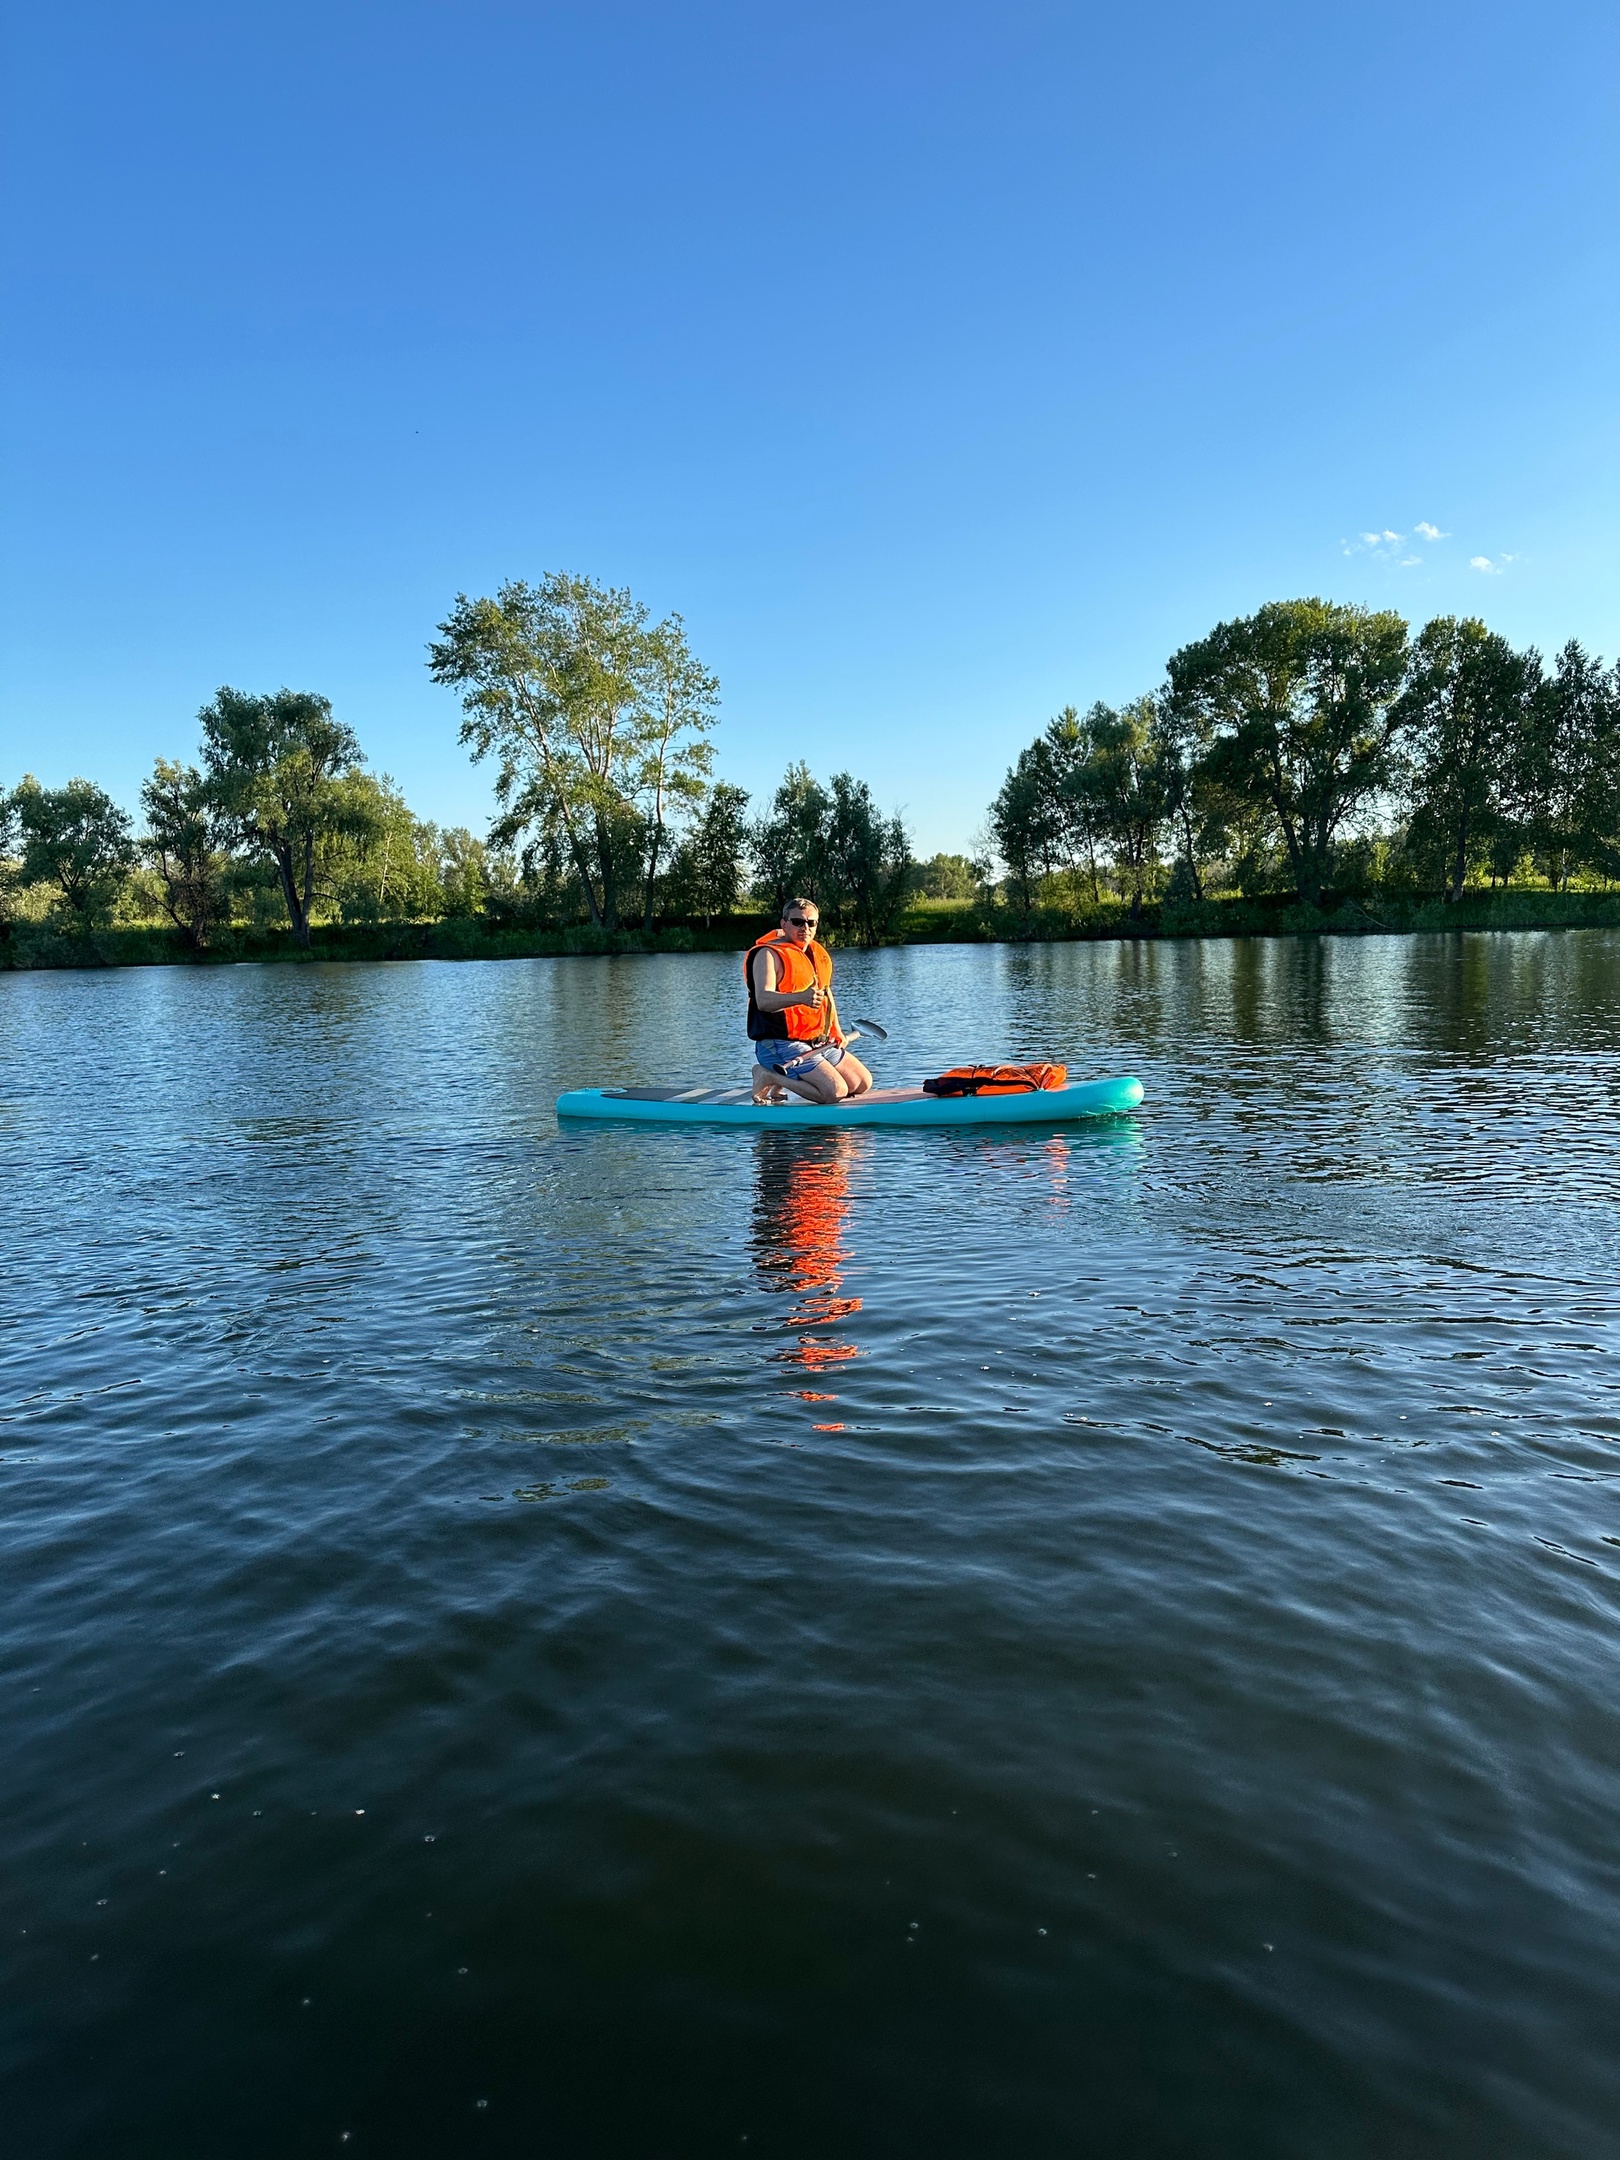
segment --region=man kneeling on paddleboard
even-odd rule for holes
[[[873,1083],[869,1070],[847,1049],[831,990],[832,958],[815,937],[820,917],[814,902],[794,897],[784,906],[781,927],[758,940],[746,957],[744,971],[748,997],[747,1032],[754,1047],[753,1090],[755,1101],[769,1101],[782,1086],[811,1102],[828,1103],[869,1090]]]

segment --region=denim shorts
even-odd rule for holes
[[[792,1077],[801,1077],[820,1061],[835,1065],[842,1061],[844,1049],[829,1042],[815,1044],[788,1039],[758,1041],[751,1045],[756,1061],[765,1069]]]

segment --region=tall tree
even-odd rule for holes
[[[1094,793],[1084,769],[1091,745],[1086,721],[1072,704],[1062,709],[1034,742],[1021,752],[990,809],[989,833],[1027,918],[1038,881],[1061,871],[1086,873],[1094,900],[1100,898],[1097,853],[1100,837]]]
[[[1589,747],[1581,799],[1580,828],[1583,866],[1611,881],[1620,876],[1620,661],[1592,691],[1588,708],[1590,719]]]
[[[20,846],[12,794],[0,794],[0,923],[8,918],[10,900],[20,872],[19,850]]]
[[[446,912],[440,860],[440,837],[435,826],[416,817],[392,777],[353,771],[342,780],[342,825],[324,836],[317,851],[317,882],[330,907],[346,922],[417,921],[436,919]]]
[[[321,849],[330,839],[368,829],[372,807],[352,785],[363,759],[354,733],[335,719],[327,698],[288,690],[258,696],[223,687],[199,716],[203,737],[203,762],[210,798],[239,845],[273,863],[295,935],[307,949],[311,941],[311,912],[318,896]]]
[[[60,910],[80,929],[105,920],[137,857],[129,817],[103,789],[77,777],[60,789],[45,789],[29,774],[12,794],[10,805],[20,843],[19,883],[54,885]]]
[[[910,890],[912,863],[908,834],[899,815],[885,818],[878,810],[869,785],[841,772],[829,782],[829,811],[823,853],[824,866],[823,905],[830,905],[842,931],[853,934],[863,946],[875,947],[889,931]]]
[[[1551,671],[1533,660],[1525,723],[1520,736],[1514,786],[1524,841],[1533,849],[1554,890],[1560,890],[1577,867],[1602,867],[1615,847],[1615,813],[1620,804],[1620,696],[1614,680],[1577,641],[1570,641],[1560,652]]]
[[[1121,890],[1129,890],[1133,915],[1139,913],[1145,888],[1169,814],[1169,791],[1159,724],[1159,700],[1146,695],[1117,711],[1099,702],[1093,706],[1083,722],[1071,783],[1075,796],[1086,805],[1086,830],[1096,833],[1110,850]]]
[[[1509,792],[1526,725],[1532,672],[1526,660],[1476,618],[1440,617],[1427,624],[1412,643],[1407,684],[1399,708],[1409,756],[1410,843],[1422,854],[1431,842],[1445,863],[1447,899],[1461,900],[1470,864],[1499,832],[1509,812]]]
[[[748,842],[748,792],[730,782],[718,782],[710,789],[701,813],[677,849],[669,880],[682,906],[703,915],[706,925],[717,914],[735,910],[741,893]]]
[[[1085,768],[1092,744],[1087,722],[1073,705],[1064,707],[1048,725],[1044,733],[1045,759],[1037,759],[1034,770],[1052,790],[1048,821],[1053,851],[1049,869],[1079,870],[1083,858],[1093,901],[1099,900],[1098,847],[1102,840],[1094,792]]]
[[[1093,900],[1100,900],[1099,849],[1112,858],[1121,888],[1137,912],[1171,807],[1158,700],[1147,696],[1118,711],[1098,702],[1083,717],[1073,705],[1065,707],[1018,759],[992,807],[990,822],[995,844],[1027,917],[1036,881],[1059,870],[1086,873]]]
[[[768,810],[750,833],[750,846],[761,885],[776,915],[787,898],[797,891],[820,898],[827,872],[826,838],[831,809],[829,798],[802,761],[789,766]]]
[[[909,892],[913,865],[903,819],[880,814],[868,785],[845,773],[835,774],[824,789],[801,762],[789,767],[767,814],[754,829],[750,841],[760,881],[776,913],[789,895],[799,891],[818,900],[825,928],[874,946],[888,933]]]
[[[553,572],[536,587],[519,580],[502,585],[494,599],[459,597],[428,653],[433,680],[461,690],[465,716],[459,736],[475,758],[498,756],[496,794],[504,812],[491,831],[496,845],[509,845],[530,827],[560,834],[578,877],[593,924],[617,927],[622,836],[614,829],[636,816],[626,789],[635,785],[631,717],[637,705],[636,663],[647,616],[627,591],[602,588],[589,579]]]
[[[460,596],[428,653],[433,680],[460,690],[465,717],[460,734],[475,759],[497,756],[496,794],[504,812],[491,831],[496,844],[510,844],[527,830],[556,833],[572,861],[592,922],[614,929],[627,879],[655,874],[672,801],[690,807],[701,791],[718,686],[689,652],[678,616],[655,625],[631,595],[567,573],[552,573],[533,586],[517,580],[501,587],[494,599]]]
[[[1317,904],[1331,867],[1335,842],[1352,817],[1392,783],[1401,717],[1398,704],[1406,664],[1406,625],[1398,615],[1310,599],[1268,604],[1251,617],[1219,625],[1209,637],[1181,649],[1169,662],[1171,693],[1179,710],[1211,740],[1205,762],[1213,777],[1243,797],[1267,803],[1284,839],[1296,888],[1306,904]]]
[[[663,861],[668,821],[672,808],[691,814],[702,800],[713,760],[713,746],[705,737],[714,724],[720,684],[689,651],[681,616],[674,614],[645,634],[636,674],[642,698],[636,715],[641,767],[635,781],[646,827],[643,929],[652,928],[657,877]]]
[[[1198,715],[1184,711],[1168,691],[1155,698],[1154,736],[1158,765],[1164,788],[1166,816],[1175,836],[1179,870],[1172,873],[1172,886],[1179,886],[1184,896],[1200,902],[1205,898],[1205,867],[1231,848],[1233,825],[1241,821],[1243,807],[1209,770],[1206,761],[1208,743]]]
[[[201,951],[226,911],[228,860],[220,827],[220,814],[204,775],[197,768],[159,757],[140,792],[146,827],[139,848],[157,876],[161,904],[192,949]]]
[[[1033,906],[1036,884],[1056,867],[1062,842],[1063,819],[1058,800],[1056,768],[1050,744],[1043,736],[1021,752],[991,804],[988,820],[990,835],[1026,921]]]
[[[437,842],[440,886],[445,916],[461,918],[473,918],[484,908],[492,880],[489,850],[466,827],[453,827],[437,833]]]

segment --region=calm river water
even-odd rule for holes
[[[1349,2156],[1620,2154],[1620,1327],[1620,937],[1588,934],[904,951],[840,959],[842,1006],[891,1028],[879,1076],[908,1077],[972,1055],[1050,1055],[1147,1084],[1139,1116],[1095,1129],[789,1135],[556,1127],[555,1094],[587,1081],[742,1076],[737,961],[723,957],[0,976],[0,1508],[1,2118],[18,2159],[332,2155]]]

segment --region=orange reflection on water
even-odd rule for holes
[[[1046,1142],[1043,1150],[1045,1166],[1048,1176],[1052,1208],[1056,1211],[1066,1210],[1070,1206],[1069,1183],[1070,1156],[1068,1147],[1061,1136],[1054,1134]]]
[[[812,1370],[858,1357],[860,1353],[856,1345],[825,1342],[806,1337],[792,1355],[796,1362]],[[789,1317],[788,1325],[815,1325],[827,1322],[844,1312],[858,1310],[861,1302],[853,1299],[840,1306],[837,1313],[806,1313],[801,1311]],[[810,1399],[833,1401],[839,1399],[834,1395],[820,1395]]]
[[[814,1136],[761,1135],[758,1150],[754,1241],[756,1260],[770,1287],[791,1290],[796,1300],[784,1324],[800,1333],[796,1345],[776,1355],[813,1373],[858,1357],[858,1346],[805,1331],[826,1329],[862,1310],[861,1298],[841,1296],[844,1268],[848,1260],[849,1181],[854,1152],[853,1137],[845,1132]],[[805,1400],[834,1401],[836,1397],[801,1388]]]

